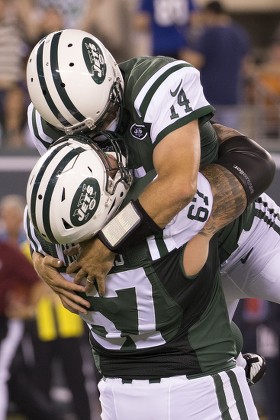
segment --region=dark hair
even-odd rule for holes
[[[223,14],[225,11],[220,1],[211,1],[207,3],[206,4],[204,8],[205,11],[210,12],[216,14]]]

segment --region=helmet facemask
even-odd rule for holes
[[[83,122],[64,128],[64,130],[67,135],[78,134],[85,134],[91,136],[96,134],[101,131],[106,130],[111,123],[117,118],[119,114],[121,109],[122,99],[122,85],[120,79],[118,78],[112,87],[110,92],[108,101],[106,107],[100,116],[95,122],[90,118],[85,119]]]

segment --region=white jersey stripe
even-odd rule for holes
[[[177,60],[175,61],[170,63],[163,67],[155,73],[153,75],[147,82],[143,87],[137,96],[135,100],[135,107],[137,111],[139,116],[140,116],[140,114],[139,110],[142,103],[145,97],[152,86],[162,74],[166,72],[167,70],[180,64],[186,65],[186,62],[182,60]],[[176,72],[176,78],[178,77]]]
[[[152,237],[147,238],[147,241],[151,257],[154,261],[160,258],[160,255],[158,247],[156,243],[155,237],[154,236],[150,236]]]
[[[228,407],[229,408],[230,418],[235,419],[239,418],[239,414],[236,403],[235,398],[233,391],[233,388],[230,386],[228,386],[229,378],[227,373],[226,372],[222,372],[218,375],[220,376],[223,383],[223,387]]]
[[[30,130],[30,135],[33,142],[37,150],[39,151],[40,155],[43,155],[47,150],[46,146],[42,143],[45,142],[49,144],[50,144],[54,141],[44,133],[42,126],[40,114],[35,110],[33,104],[31,103],[28,107],[27,115],[28,121],[28,126],[32,128]],[[33,111],[35,114],[35,122],[34,124],[33,116]],[[34,128],[36,128],[38,133],[38,135],[36,136]],[[36,127],[33,125],[36,124]]]

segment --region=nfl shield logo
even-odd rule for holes
[[[133,124],[130,129],[130,132],[133,137],[137,139],[142,140],[147,136],[147,130],[145,126],[146,125],[143,125]]]

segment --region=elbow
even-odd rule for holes
[[[274,178],[276,170],[276,166],[275,162],[270,154],[266,150],[262,161],[263,168],[260,170],[264,173],[266,173],[266,177],[267,183],[268,184],[266,188],[268,188],[271,184]]]
[[[223,143],[222,144],[219,149],[220,155],[217,163],[226,168],[236,176],[242,184],[247,197],[248,204],[254,200],[270,186],[274,178],[276,167],[275,163],[271,156],[267,151],[254,141],[244,136],[236,136]]]
[[[197,179],[196,179],[191,182],[187,183],[184,179],[180,184],[178,182],[174,190],[179,203],[180,201],[183,209],[193,198],[197,191]]]
[[[189,202],[192,200],[197,191],[197,182],[195,182],[193,183],[186,188],[185,193],[186,200]]]

